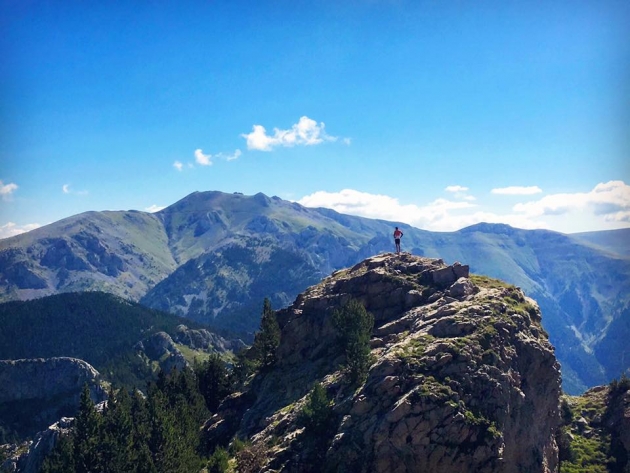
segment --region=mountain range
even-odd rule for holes
[[[274,308],[287,307],[299,293],[335,270],[351,266],[367,257],[392,250],[394,225],[403,229],[403,252],[468,264],[472,272],[499,278],[514,284],[539,303],[545,326],[562,367],[564,389],[572,394],[591,386],[602,384],[629,370],[630,348],[626,342],[630,333],[630,229],[570,235],[544,230],[523,230],[500,224],[479,224],[454,232],[429,232],[400,223],[344,215],[329,209],[311,208],[260,193],[253,196],[215,192],[196,192],[158,212],[120,211],[85,212],[0,242],[0,301],[25,300],[64,292],[103,291],[206,324],[249,340],[258,326],[263,298],[269,297]]]

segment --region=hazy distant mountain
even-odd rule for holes
[[[630,228],[613,230],[606,231],[590,232],[571,234],[571,237],[581,242],[588,243],[596,247],[621,256],[630,256]]]
[[[568,235],[542,230],[521,230],[499,224],[478,224],[456,232],[440,233],[419,230],[403,224],[344,215],[328,209],[313,209],[262,194],[251,196],[213,192],[196,192],[155,214],[132,211],[84,213],[0,242],[0,300],[27,299],[55,293],[82,290],[103,290],[226,329],[251,334],[258,326],[263,297],[270,297],[275,308],[289,304],[299,292],[335,270],[350,266],[371,255],[393,250],[392,232],[395,224],[403,229],[403,251],[470,264],[471,271],[500,278],[519,286],[540,304],[545,325],[563,368],[565,388],[572,393],[609,380],[630,366],[629,334],[630,264],[623,231]]]

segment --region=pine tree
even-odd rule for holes
[[[313,389],[309,394],[306,402],[300,413],[299,419],[301,424],[304,425],[306,433],[312,437],[316,437],[325,436],[329,428],[332,416],[332,411],[331,402],[327,395],[325,388],[320,383],[316,383]]]
[[[174,371],[167,377],[162,377],[156,385],[152,385],[149,390],[148,401],[151,424],[149,446],[157,471],[167,473],[184,473],[201,470],[202,462],[197,452],[200,442],[199,426],[209,415],[203,398],[199,392],[196,381],[191,370],[187,369],[180,372]]]
[[[154,464],[152,454],[149,445],[151,430],[150,416],[147,401],[139,391],[135,391],[131,399],[131,406],[130,411],[133,428],[132,436],[133,440],[133,449],[136,459],[136,463],[134,473],[157,473],[157,469]]]
[[[272,309],[269,299],[265,297],[264,301],[261,322],[260,331],[256,334],[252,349],[255,358],[263,369],[268,368],[274,364],[276,360],[276,350],[279,345],[281,333],[275,313]]]
[[[41,473],[67,473],[75,471],[74,460],[73,435],[68,435],[66,436],[60,437],[54,449],[50,455],[44,459],[40,472]]]
[[[96,411],[95,406],[90,396],[90,390],[86,382],[81,393],[79,411],[76,419],[74,439],[74,450],[73,455],[76,473],[92,473],[100,471],[99,452],[99,439],[101,424],[101,415]]]
[[[201,364],[196,366],[195,369],[199,385],[199,390],[205,400],[207,408],[212,412],[216,412],[221,401],[232,391],[231,382],[228,371],[225,364],[218,355],[214,354],[208,360]]]
[[[107,473],[131,472],[137,462],[137,455],[134,448],[133,424],[131,414],[131,399],[126,390],[122,389],[115,393],[112,388],[110,392],[107,408],[104,412],[100,440],[100,448],[103,460],[103,471]]]
[[[248,379],[256,370],[257,361],[253,359],[253,357],[248,349],[244,349],[236,354],[236,360],[229,376],[231,389],[236,390],[241,389]]]
[[[353,299],[333,313],[332,321],[339,334],[339,339],[346,356],[346,364],[352,384],[359,383],[365,380],[368,372],[371,361],[370,340],[371,333],[374,325],[374,318],[359,301]]]

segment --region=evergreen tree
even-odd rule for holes
[[[205,402],[198,390],[197,383],[191,370],[185,369],[180,372],[174,371],[167,377],[163,376],[156,385],[152,385],[148,396],[151,425],[149,447],[153,456],[153,460],[159,472],[178,473],[184,473],[201,470],[202,464],[201,460],[197,453],[200,445],[200,436],[199,427],[207,418],[209,414],[205,406]]]
[[[301,424],[304,425],[306,433],[312,437],[320,437],[325,436],[330,426],[332,415],[332,410],[331,401],[328,397],[325,389],[320,383],[316,383],[313,389],[309,394],[306,402],[300,413],[299,419]]]
[[[333,313],[332,321],[339,334],[339,339],[346,356],[346,363],[352,384],[359,383],[365,380],[371,363],[370,338],[374,324],[374,318],[359,301],[352,299],[338,310]]]
[[[232,391],[241,389],[247,380],[255,371],[257,362],[253,360],[249,349],[242,349],[236,356],[236,360],[230,374],[230,383]]]
[[[101,471],[99,459],[99,437],[101,425],[101,415],[96,411],[95,406],[90,396],[90,390],[86,382],[81,393],[79,411],[76,419],[74,439],[74,450],[73,454],[76,473],[92,473]]]
[[[67,473],[75,471],[74,458],[73,436],[71,435],[60,437],[54,449],[50,455],[44,459],[40,472],[41,473]]]
[[[225,449],[221,447],[217,447],[210,458],[208,462],[207,469],[208,473],[224,473],[228,471],[229,467],[229,454]]]
[[[131,414],[131,398],[125,389],[120,389],[117,394],[111,389],[107,406],[104,412],[99,447],[102,453],[103,465],[102,471],[107,473],[132,472],[137,461],[137,456],[134,446],[133,424]]]
[[[201,471],[204,462],[198,453],[200,445],[200,426],[209,416],[204,399],[199,391],[198,382],[192,370],[187,369],[159,376],[157,383],[150,385],[146,399],[137,391],[131,396],[123,389],[117,392],[111,391],[107,405],[102,414],[98,413],[90,398],[89,387],[85,386],[81,395],[80,409],[76,419],[74,432],[66,439],[62,439],[44,464],[43,469],[44,473],[88,473],[185,473]]]
[[[275,363],[276,357],[276,350],[280,342],[280,338],[281,334],[275,313],[272,309],[269,299],[265,297],[264,301],[261,321],[260,330],[256,335],[252,348],[253,356],[258,362],[263,369],[271,366]]]
[[[232,392],[231,382],[228,371],[225,364],[218,355],[214,354],[205,362],[195,367],[195,369],[199,385],[199,390],[205,400],[207,408],[212,412],[216,412],[221,401]]]
[[[148,402],[140,392],[135,390],[131,399],[131,406],[130,411],[133,428],[133,449],[136,460],[135,473],[157,473],[157,469],[154,464],[152,454],[149,445],[151,427],[150,414],[148,408]]]

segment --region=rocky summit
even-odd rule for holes
[[[209,447],[238,438],[252,438],[252,443],[239,457],[242,464],[256,465],[250,471],[337,471],[398,473],[415,472],[557,472],[558,450],[554,436],[559,424],[560,370],[542,323],[538,305],[518,288],[490,278],[469,274],[468,267],[458,263],[447,265],[441,260],[389,253],[369,258],[349,269],[338,271],[298,296],[293,305],[276,313],[282,334],[274,365],[253,376],[242,391],[228,397],[205,427]],[[358,300],[375,317],[370,341],[371,361],[366,379],[357,385],[349,383],[332,314],[351,300]],[[314,439],[304,421],[305,409],[317,382],[325,389],[330,413],[326,434]]]

